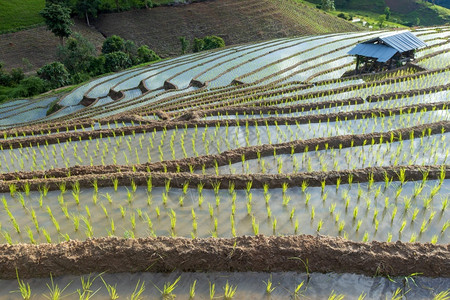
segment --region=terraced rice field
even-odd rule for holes
[[[196,298],[296,298],[302,296],[317,299],[358,298],[361,294],[370,299],[405,297],[423,299],[449,295],[449,204],[450,186],[449,145],[450,115],[448,111],[450,92],[449,27],[419,29],[413,33],[429,45],[417,51],[415,62],[390,72],[341,78],[344,73],[354,68],[354,59],[346,54],[355,44],[386,32],[365,32],[282,39],[188,55],[96,79],[59,98],[62,109],[48,117],[44,114],[53,99],[19,100],[0,105],[0,206],[1,278],[1,290],[17,290],[16,269],[22,279],[60,275],[46,288],[47,279],[30,279],[33,293],[50,295],[56,283],[61,289],[73,280],[65,292],[83,299],[97,291],[94,297],[115,298],[110,294],[115,283],[119,284],[117,291],[122,297],[135,297],[145,280],[142,296],[155,298],[177,295],[187,299],[196,290]],[[80,284],[77,275],[91,273],[95,279],[92,289]],[[152,272],[132,274],[119,272]]]

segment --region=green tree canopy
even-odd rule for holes
[[[322,0],[321,6],[323,10],[329,11],[331,10],[335,10],[335,5],[334,0]]]
[[[97,15],[98,9],[102,1],[98,0],[77,0],[75,7],[76,12],[77,12],[80,17],[85,17],[87,25],[90,26],[90,24],[89,17],[97,17]]]
[[[125,52],[125,41],[120,37],[116,35],[112,35],[106,39],[105,40],[102,47],[102,54],[106,54],[119,51]]]
[[[208,36],[202,39],[195,38],[194,41],[193,52],[198,52],[200,51],[213,49],[223,47],[225,46],[225,43],[223,39],[219,37],[215,36]]]
[[[38,76],[42,79],[49,81],[50,88],[54,89],[69,84],[70,80],[69,79],[69,74],[63,64],[59,62],[54,62],[41,67],[37,72]]]
[[[386,20],[390,20],[389,19],[391,15],[391,12],[389,7],[386,7],[384,11],[385,17],[386,15]]]
[[[60,46],[57,54],[59,59],[66,67],[69,72],[73,74],[80,72],[82,73],[87,72],[90,64],[90,59],[96,55],[96,51],[94,45],[85,38],[79,33],[75,33],[72,37],[70,37],[64,46]]]
[[[45,7],[40,13],[44,19],[48,29],[53,32],[56,36],[60,38],[61,44],[64,44],[64,39],[70,36],[72,32],[71,27],[73,23],[70,17],[71,10],[63,5],[51,3],[46,3]]]

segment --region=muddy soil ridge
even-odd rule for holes
[[[357,183],[367,182],[371,180],[375,182],[383,182],[386,177],[397,182],[400,173],[404,171],[405,181],[416,181],[423,180],[425,173],[428,179],[441,179],[442,174],[445,178],[450,178],[450,164],[441,166],[407,166],[385,167],[374,167],[362,169],[322,172],[318,171],[314,172],[286,174],[236,174],[210,175],[194,174],[186,172],[173,173],[169,172],[146,172],[128,171],[108,172],[103,166],[91,167],[94,172],[86,173],[87,168],[83,170],[84,175],[51,178],[29,179],[17,179],[6,181],[0,180],[0,192],[6,193],[10,192],[10,186],[13,185],[20,190],[41,191],[44,186],[49,190],[59,190],[62,184],[69,190],[76,184],[82,187],[92,187],[94,182],[100,187],[112,187],[116,179],[119,186],[127,186],[134,184],[145,187],[150,179],[153,186],[164,187],[168,182],[172,188],[181,188],[186,184],[194,188],[201,184],[208,189],[214,189],[218,184],[220,189],[226,189],[232,186],[239,189],[245,189],[248,183],[252,183],[252,188],[262,188],[266,185],[270,188],[281,188],[286,184],[291,187],[300,186],[305,182],[310,186],[316,187],[321,186],[323,182],[327,185],[336,185],[337,181]],[[106,173],[101,173],[103,169]]]
[[[427,243],[405,243],[399,242],[391,243],[374,241],[366,243],[350,241],[337,237],[303,235],[291,236],[265,236],[259,235],[233,238],[207,238],[193,239],[178,237],[153,237],[134,239],[126,239],[113,237],[90,239],[83,241],[73,240],[56,244],[44,244],[34,245],[30,244],[0,245],[0,279],[12,279],[16,277],[16,268],[21,278],[54,276],[87,274],[93,272],[171,272],[176,270],[187,272],[199,271],[264,272],[294,271],[351,273],[364,274],[370,276],[406,276],[415,273],[430,277],[450,277],[450,246]]]

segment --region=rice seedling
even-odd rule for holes
[[[210,300],[212,300],[214,298],[215,294],[215,283],[212,283],[212,285],[210,281],[209,283],[209,296]]]
[[[276,288],[277,287],[272,287],[273,282],[272,281],[272,276],[270,276],[268,280],[267,281],[267,282],[262,281],[264,282],[266,286],[266,291],[265,289],[266,294],[270,295]]]
[[[230,285],[227,280],[225,287],[223,287],[224,291],[224,299],[229,300],[234,298],[237,288],[237,286]]]
[[[54,281],[52,275],[50,274],[51,285],[47,284],[49,283],[46,284],[49,290],[49,294],[48,295],[44,295],[45,298],[51,300],[55,300],[60,299],[64,297],[63,295],[64,291],[68,288],[71,283],[71,282],[66,285],[65,287],[61,289]]]
[[[136,300],[145,299],[141,296],[145,289],[145,282],[142,282],[142,283],[139,287],[140,281],[139,279],[136,285],[134,290],[130,296],[130,300]]]
[[[197,280],[193,280],[195,281],[190,285],[189,294],[189,299],[194,299],[195,296],[195,292]]]
[[[18,284],[18,290],[11,291],[10,293],[20,293],[22,299],[27,300],[31,299],[32,294],[31,292],[31,288],[29,284],[30,283],[25,283],[24,281],[19,278],[19,275],[17,269],[16,270],[16,276]]]
[[[181,276],[179,276],[173,283],[167,282],[164,285],[162,289],[158,288],[155,284],[155,288],[160,292],[163,299],[171,298],[175,298],[176,296],[173,292],[177,286],[177,285],[181,278]]]

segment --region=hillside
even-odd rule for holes
[[[63,299],[78,294],[85,299],[118,299],[197,299],[407,299],[447,299],[450,294],[450,203],[450,109],[450,25],[410,31],[427,46],[415,50],[415,60],[395,69],[344,77],[355,68],[355,57],[348,54],[360,41],[397,33],[384,30],[282,38],[187,54],[96,78],[68,92],[0,103],[0,290],[3,294],[21,287],[25,299],[49,299],[55,289]],[[388,38],[405,47],[401,40],[416,40],[408,34]],[[58,103],[60,108],[47,116],[48,108]]]
[[[425,1],[415,0],[335,0],[336,9],[338,10],[365,16],[368,13],[384,14],[384,10],[386,6],[390,7],[392,13],[391,20],[395,20],[399,23],[409,26],[419,25],[424,26],[428,26],[441,25],[450,22],[450,10],[438,5],[433,5]],[[322,0],[306,0],[309,2],[319,5]],[[417,17],[421,21],[417,24]],[[445,5],[446,0],[441,2]],[[434,2],[438,4],[439,0]]]
[[[94,26],[106,36],[116,34],[135,41],[140,44],[147,44],[159,54],[165,57],[180,54],[180,45],[178,37],[183,36],[191,41],[196,37],[203,37],[209,35],[216,35],[222,37],[228,45],[292,36],[307,35],[334,32],[354,31],[359,29],[350,23],[319,10],[291,0],[276,1],[272,0],[251,0],[243,2],[238,0],[222,0],[218,1],[209,1],[171,7],[159,7],[148,10],[138,10],[119,13],[101,14]]]
[[[59,44],[59,38],[55,37],[54,34],[47,30],[45,26],[33,28],[12,33],[0,34],[0,59],[4,64],[5,69],[19,68],[23,68],[25,72],[33,71],[48,63],[52,62],[56,60],[57,47]],[[92,28],[88,27],[81,21],[75,20],[75,24],[73,28],[73,32],[79,32],[89,40],[99,49],[103,42],[104,38],[99,32]]]

